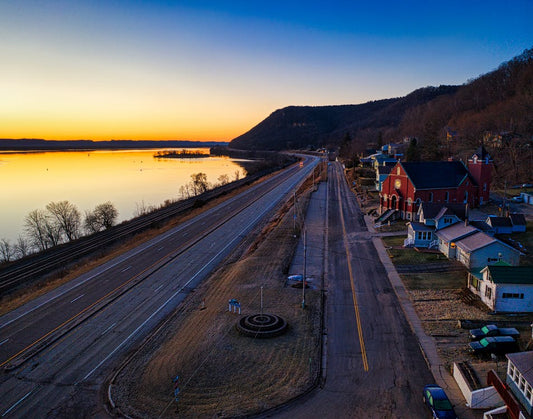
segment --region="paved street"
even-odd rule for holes
[[[424,417],[428,413],[421,402],[421,391],[424,385],[435,381],[422,354],[417,338],[413,333],[374,246],[371,233],[367,230],[364,218],[345,182],[340,165],[336,163],[330,167],[327,190],[320,188],[310,205],[309,214],[327,216],[327,251],[325,283],[327,294],[326,305],[325,366],[324,379],[322,387],[270,416],[293,418],[323,417],[384,418],[403,418]],[[320,201],[327,202],[327,207],[320,208]],[[318,235],[320,231],[314,228],[312,234]]]

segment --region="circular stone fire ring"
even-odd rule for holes
[[[287,330],[288,324],[282,317],[276,315],[263,313],[264,314],[255,314],[242,317],[236,325],[237,330],[242,334],[249,337],[260,338],[269,338],[281,335]]]

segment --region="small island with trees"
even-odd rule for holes
[[[209,157],[209,154],[198,150],[180,149],[182,150],[164,150],[154,153],[154,158],[202,158]]]

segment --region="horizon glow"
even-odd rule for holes
[[[118,139],[228,141],[246,132],[277,109],[291,105],[324,105],[353,104],[405,95],[418,88],[430,85],[460,84],[494,69],[533,45],[533,30],[527,19],[533,15],[533,1],[521,0],[508,3],[497,1],[450,1],[444,6],[422,1],[385,1],[375,5],[364,2],[330,2],[325,10],[320,2],[274,1],[265,2],[223,1],[124,1],[8,0],[0,4],[0,52],[2,59],[0,70],[0,138],[43,138],[53,140],[85,139],[100,140]]]

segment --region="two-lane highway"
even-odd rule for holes
[[[316,160],[309,159],[303,168],[294,167],[264,182],[125,254],[0,318],[0,364],[7,370],[0,378],[0,415],[17,417],[28,416],[94,416],[102,408],[98,400],[99,387],[115,361],[147,334],[167,315],[174,310],[190,291],[195,287],[229,254],[254,226],[300,183],[316,164]]]
[[[326,276],[326,370],[325,382],[322,388],[273,416],[291,418],[327,417],[348,418],[414,418],[425,417],[428,413],[420,401],[423,386],[434,380],[424,359],[416,337],[412,332],[372,242],[364,221],[364,216],[346,182],[340,163],[332,163],[328,173],[328,260]]]

